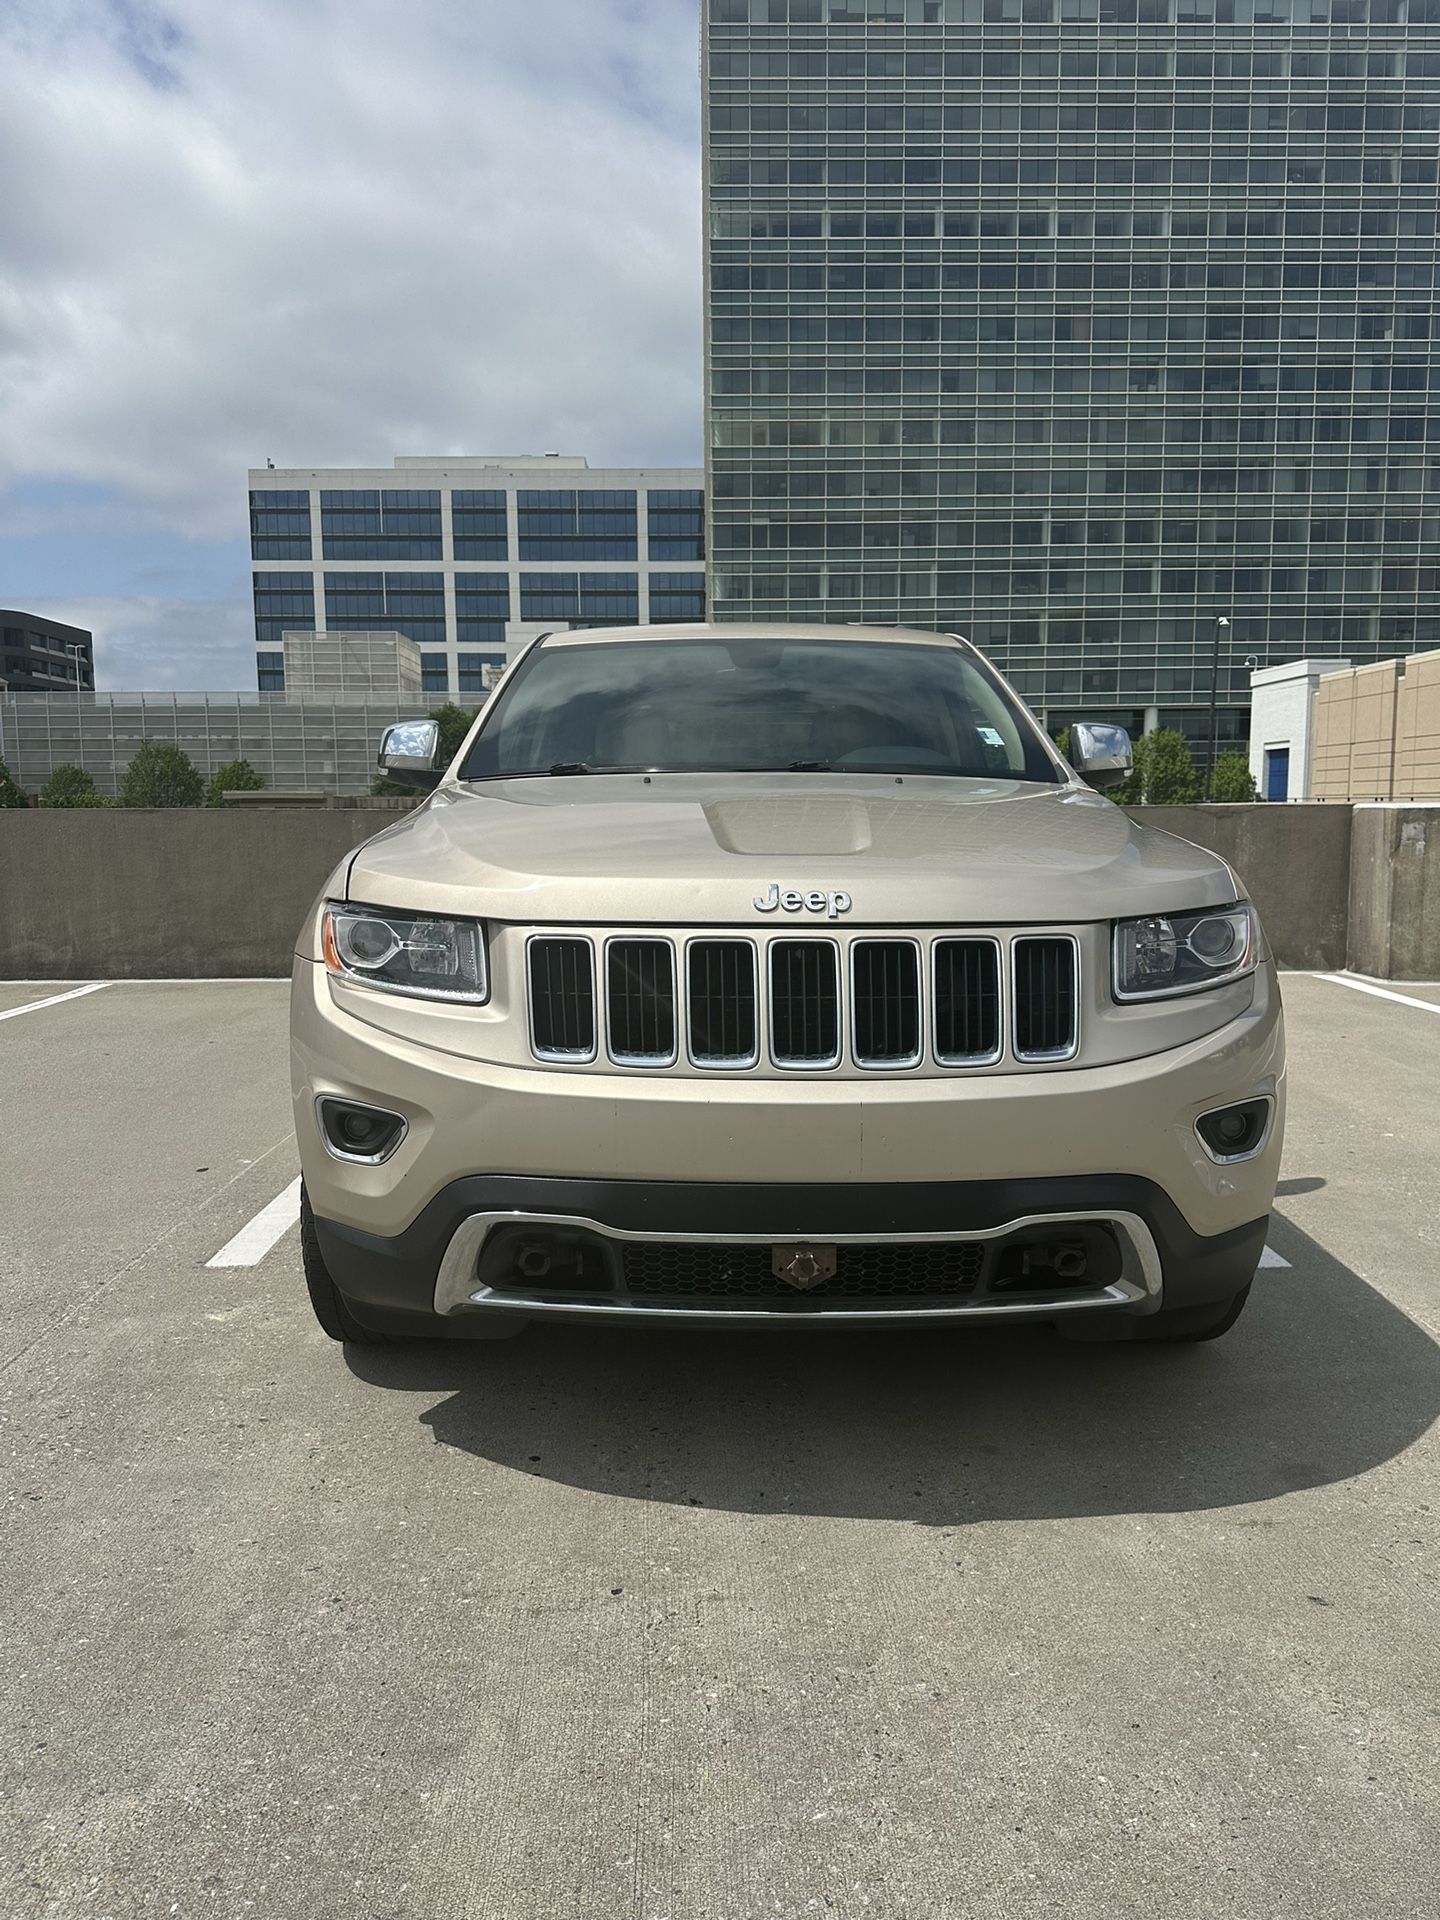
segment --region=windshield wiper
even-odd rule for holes
[[[586,763],[581,761],[557,762],[545,769],[548,774],[558,776],[587,774],[598,770]]]
[[[789,762],[785,770],[796,772],[831,771],[831,763],[826,760],[798,760]]]

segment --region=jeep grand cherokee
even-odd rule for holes
[[[1240,879],[1217,855],[1133,820],[1094,787],[1124,777],[1130,746],[1119,728],[1076,725],[1067,762],[981,654],[957,637],[856,627],[698,626],[550,633],[514,663],[443,774],[434,722],[389,729],[380,762],[392,776],[433,788],[428,801],[341,862],[303,929],[292,976],[293,1095],[304,1183],[303,1252],[310,1297],[325,1332],[355,1342],[407,1334],[495,1338],[536,1319],[805,1326],[1033,1318],[1089,1338],[1210,1339],[1236,1320],[1260,1256],[1279,1163],[1284,1097],[1282,1018],[1274,970]]]

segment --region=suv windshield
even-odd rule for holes
[[[983,664],[958,646],[778,638],[605,643],[535,647],[497,698],[459,773],[462,780],[555,773],[761,771],[893,773],[1006,778],[1055,784],[1064,776],[1045,752],[1034,726]]]

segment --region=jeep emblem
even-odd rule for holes
[[[780,910],[790,913],[807,912],[824,915],[831,920],[849,911],[853,904],[851,896],[843,891],[812,890],[804,892],[796,890],[782,890],[773,882],[767,895],[755,898],[753,903],[756,910],[763,913],[771,913]]]

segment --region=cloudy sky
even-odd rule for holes
[[[93,628],[101,687],[253,687],[244,470],[262,464],[387,464],[395,453],[582,452],[596,465],[700,459],[698,40],[695,0],[30,0],[0,0],[0,601]]]

